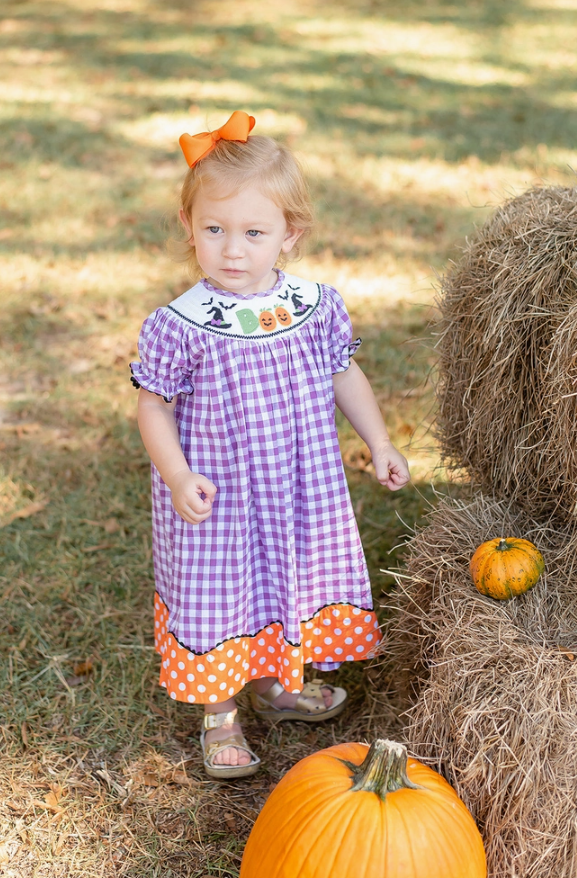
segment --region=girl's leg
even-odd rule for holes
[[[251,761],[251,756],[246,750],[236,747],[230,747],[219,753],[214,756],[213,761],[215,765],[248,765]],[[236,723],[222,725],[215,729],[209,729],[205,731],[205,740],[207,744],[223,740],[235,733],[243,733],[240,724]],[[227,713],[235,709],[236,703],[233,697],[224,702],[220,702],[214,705],[204,705],[205,714],[220,713]]]

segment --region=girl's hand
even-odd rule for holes
[[[187,522],[194,525],[201,523],[212,515],[212,507],[217,488],[211,481],[202,475],[188,469],[179,471],[171,477],[169,487],[171,491],[173,505],[177,513]]]
[[[390,443],[383,446],[372,455],[373,462],[377,478],[381,484],[387,487],[392,491],[398,490],[406,485],[410,481],[410,476],[407,459]]]

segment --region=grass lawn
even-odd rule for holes
[[[377,601],[384,618],[392,577],[382,571],[402,564],[402,541],[447,486],[431,433],[435,279],[495,205],[534,184],[575,185],[577,131],[576,61],[577,0],[405,0],[242,0],[4,0],[0,28],[0,279],[3,323],[0,380],[0,874],[9,878],[112,878],[236,878],[249,829],[272,786],[294,761],[329,743],[398,734],[402,724],[393,701],[383,708],[393,667],[345,666],[337,676],[352,697],[345,715],[325,726],[266,727],[247,708],[245,732],[263,759],[263,770],[251,780],[220,785],[204,777],[198,739],[200,710],[172,703],[157,686],[158,662],[152,643],[149,465],[135,423],[136,394],[127,377],[143,317],[190,286],[180,267],[169,261],[163,243],[175,230],[176,194],[185,169],[176,138],[222,124],[235,108],[255,114],[258,130],[289,142],[309,172],[319,223],[307,256],[288,270],[338,286],[364,341],[357,359],[373,383],[394,440],[410,460],[414,482],[393,496],[377,485],[363,444],[340,418],[342,449]]]

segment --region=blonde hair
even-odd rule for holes
[[[180,200],[184,215],[190,224],[195,197],[202,188],[217,186],[222,191],[236,193],[252,183],[282,210],[288,227],[303,231],[289,255],[291,260],[301,258],[304,242],[315,223],[309,190],[300,165],[290,150],[270,137],[255,135],[249,137],[246,143],[235,141],[219,140],[212,151],[188,171],[182,185]],[[169,243],[169,251],[176,261],[187,263],[190,275],[196,280],[202,276],[195,249],[188,241],[171,239]],[[283,268],[287,261],[287,255],[280,253],[277,266]]]

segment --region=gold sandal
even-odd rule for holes
[[[208,713],[204,715],[203,728],[200,738],[200,743],[202,748],[204,767],[207,774],[213,778],[228,779],[248,776],[256,773],[260,765],[260,758],[249,748],[243,734],[233,733],[225,739],[205,744],[205,731],[219,728],[224,725],[231,725],[236,722],[237,708],[227,713]],[[230,747],[245,750],[252,758],[251,762],[245,765],[214,764],[213,760],[216,755]]]
[[[297,720],[314,723],[335,717],[343,711],[348,697],[346,691],[342,688],[333,686],[316,679],[305,685],[298,699],[294,708],[278,708],[274,704],[277,698],[285,691],[277,680],[266,692],[259,694],[251,689],[251,699],[253,708],[259,716],[276,721]],[[330,707],[326,707],[322,693],[323,688],[330,689],[333,699],[333,703]]]

